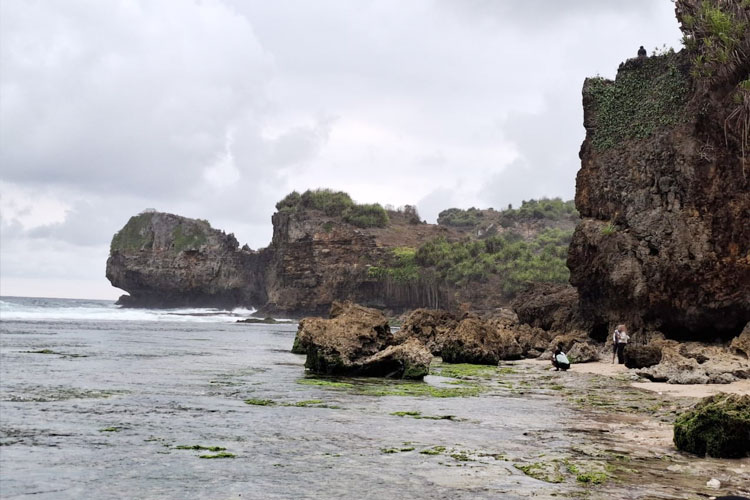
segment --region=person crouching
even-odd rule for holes
[[[552,363],[556,371],[562,370],[564,371],[570,368],[570,362],[566,355],[562,350],[561,346],[558,345],[556,348],[552,358]]]

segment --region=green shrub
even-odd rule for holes
[[[344,221],[361,228],[378,227],[384,227],[388,225],[389,221],[389,216],[383,207],[379,204],[361,204],[353,205],[346,209],[343,216]]]
[[[550,199],[548,198],[542,198],[538,200],[533,200],[523,201],[521,207],[514,209],[510,208],[502,212],[503,219],[516,220],[544,219],[551,220],[558,220],[573,217],[577,217],[578,213],[573,200],[565,201],[558,197]],[[507,226],[502,221],[500,225]]]
[[[601,228],[601,233],[604,235],[611,235],[616,233],[617,229],[613,222],[611,222]]]
[[[444,225],[456,227],[472,227],[479,223],[484,216],[482,211],[473,207],[468,209],[451,208],[446,210],[441,211],[438,215],[437,221],[439,225]]]
[[[276,209],[280,212],[295,212],[301,210],[319,210],[329,216],[335,216],[342,217],[344,221],[356,226],[364,228],[375,227],[386,227],[390,221],[387,213],[380,204],[356,204],[347,193],[328,189],[317,189],[315,190],[308,190],[301,194],[294,191],[276,204]]]
[[[746,55],[750,47],[750,37],[748,33],[750,26],[750,11],[745,0],[732,0],[721,2],[713,2],[702,0],[679,0],[677,11],[683,33],[683,43],[692,56],[692,73],[695,78],[708,81],[729,80],[734,82],[737,75],[746,72]]]
[[[442,237],[423,244],[415,253],[415,263],[421,267],[433,269],[440,278],[450,283],[462,286],[472,282],[486,281],[492,274],[502,278],[502,292],[508,296],[512,296],[531,282],[567,282],[570,274],[566,266],[567,251],[573,232],[556,229],[548,229],[538,234],[533,240],[526,241],[517,233],[506,233],[478,241],[469,240],[452,243]]]

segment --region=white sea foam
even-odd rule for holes
[[[1,297],[0,302],[0,321],[16,320],[37,321],[59,320],[80,321],[84,320],[151,321],[194,322],[233,322],[250,316],[256,310],[243,308],[237,308],[230,311],[210,308],[148,309],[122,308],[110,301],[71,299],[59,299],[12,297]]]

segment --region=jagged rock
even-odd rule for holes
[[[573,328],[582,327],[579,311],[579,300],[577,291],[569,285],[544,283],[539,283],[528,288],[517,296],[512,305],[513,311],[517,314],[519,322],[528,324],[534,327],[561,332],[566,332]]]
[[[416,339],[411,339],[398,346],[393,345],[394,339],[390,331],[387,318],[379,311],[348,302],[334,302],[328,319],[312,317],[301,319],[292,352],[307,354],[306,367],[315,373],[326,374],[339,374],[409,378],[421,378],[428,373],[432,356],[428,349]]]
[[[750,359],[750,321],[745,327],[740,335],[732,340],[730,348],[735,354],[741,355],[745,357]]]
[[[344,373],[351,369],[355,362],[373,355],[384,349],[393,342],[387,318],[379,311],[367,308],[351,303],[334,303],[331,308],[331,317],[327,319],[314,317],[304,318],[299,324],[296,342],[300,350],[304,349],[307,355],[306,367],[317,373]]]
[[[657,328],[669,338],[710,340],[735,336],[750,319],[750,260],[746,254],[750,244],[750,181],[742,146],[748,135],[733,131],[727,119],[737,105],[731,98],[741,80],[748,77],[745,64],[744,75],[695,80],[690,67],[696,56],[686,49],[677,53],[629,61],[620,66],[615,82],[593,77],[585,81],[583,88],[585,139],[580,152],[581,164],[576,183],[576,206],[582,218],[574,234],[568,254],[571,284],[578,290],[583,312],[596,325],[626,324],[634,331]],[[725,3],[735,5],[738,9],[740,0]],[[711,80],[710,87],[701,83]]]
[[[234,236],[212,228],[207,222],[159,212],[145,212],[132,218],[112,239],[105,275],[113,285],[131,293],[120,297],[118,304],[135,307],[177,307],[192,306],[232,308],[241,305],[256,305],[264,303],[266,299],[263,277],[264,257],[259,253],[240,249]]]
[[[654,346],[661,346],[662,357],[660,363],[637,371],[638,375],[657,382],[666,382],[674,384],[698,384],[715,383],[719,384],[730,383],[738,379],[750,378],[750,364],[745,360],[729,353],[726,348],[719,346],[709,346],[694,342],[680,344],[675,341],[654,342]],[[699,363],[700,358],[703,362]]]
[[[440,355],[446,335],[458,325],[458,319],[451,313],[443,310],[425,309],[416,309],[409,314],[405,319],[400,330],[394,334],[395,342],[398,344],[411,338],[415,338],[419,340],[435,355]]]
[[[676,420],[674,426],[674,444],[678,449],[701,456],[707,455],[719,458],[741,458],[750,455],[750,396],[720,393],[703,399],[695,407],[679,416]]]
[[[590,343],[586,342],[576,342],[567,352],[567,356],[572,363],[583,363],[597,361],[600,359],[599,349]]]
[[[400,377],[406,379],[421,379],[428,374],[431,361],[433,357],[431,353],[419,340],[412,338],[399,345],[391,346],[355,364],[354,373],[366,376]]]
[[[662,356],[662,352],[660,347],[651,345],[640,345],[628,344],[624,350],[624,354],[625,358],[624,363],[627,368],[646,368],[660,363]]]
[[[517,359],[522,356],[523,350],[516,340],[514,333],[510,330],[498,328],[476,317],[467,317],[460,322],[457,327],[448,333],[443,344],[442,355],[443,361],[450,363],[464,363],[487,364],[496,365],[500,360],[509,359]]]

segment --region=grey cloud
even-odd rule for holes
[[[0,159],[3,181],[65,201],[70,207],[65,221],[28,227],[7,218],[2,219],[3,261],[25,272],[89,266],[80,276],[101,276],[109,238],[134,214],[147,207],[206,219],[254,247],[268,244],[274,203],[291,190],[328,186],[349,191],[356,199],[401,205],[417,201],[422,217],[432,221],[440,210],[453,206],[502,206],[539,195],[572,197],[582,131],[580,120],[580,86],[584,77],[601,71],[611,77],[619,61],[633,54],[638,45],[674,44],[679,38],[669,0],[574,0],[568,1],[412,0],[343,1],[139,0],[30,2],[25,0],[0,1]]]

